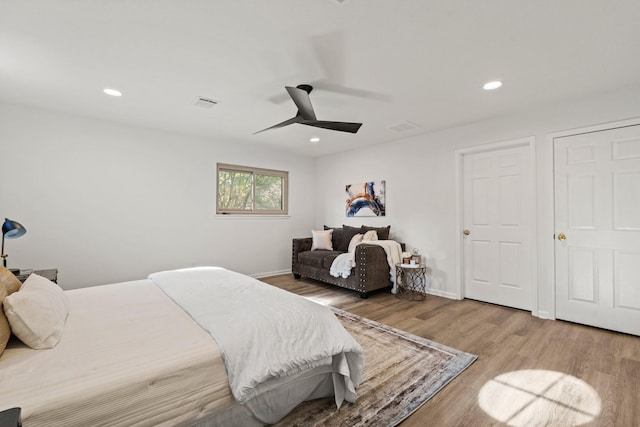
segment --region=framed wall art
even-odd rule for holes
[[[385,206],[385,180],[381,181],[375,181],[356,184],[349,184],[345,186],[346,198],[346,217],[375,216],[385,216],[386,207]]]

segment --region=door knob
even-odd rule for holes
[[[464,236],[465,235],[470,235],[470,230],[466,229],[463,231]]]
[[[560,235],[559,233],[557,237],[558,239],[558,240],[562,241],[566,240],[566,235],[562,233],[560,233]]]

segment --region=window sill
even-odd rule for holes
[[[284,220],[292,218],[290,215],[273,215],[239,214],[216,214],[214,219],[225,220],[229,219],[238,220],[236,219],[248,220],[257,219],[262,220],[266,219],[273,220]]]

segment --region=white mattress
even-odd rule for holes
[[[235,411],[223,362],[214,340],[148,279],[90,288],[67,291],[71,306],[61,343],[51,350],[32,350],[14,339],[0,358],[0,405],[2,409],[17,406],[21,408],[24,427],[49,426],[95,426],[102,425],[153,426],[189,424],[208,418],[214,413]]]

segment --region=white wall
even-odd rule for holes
[[[19,239],[7,240],[8,266],[16,268],[59,268],[60,285],[67,289],[141,278],[154,271],[198,265],[218,265],[251,275],[259,275],[290,270],[291,238],[310,234],[315,213],[307,195],[315,185],[314,161],[309,158],[262,149],[252,145],[231,144],[188,136],[133,127],[81,117],[16,106],[0,104],[0,215],[19,221],[28,229],[27,234]],[[290,171],[290,219],[247,219],[215,216],[215,184],[216,162],[222,162]]]
[[[459,238],[456,221],[455,178],[454,151],[463,147],[511,140],[535,136],[537,171],[538,297],[536,314],[542,317],[553,317],[553,267],[549,253],[553,252],[553,227],[552,170],[550,144],[546,137],[549,133],[640,116],[640,87],[559,104],[551,107],[515,112],[509,116],[405,139],[360,150],[321,158],[316,163],[317,178],[318,210],[316,214],[316,226],[343,224],[358,226],[363,223],[374,225],[391,225],[392,237],[420,250],[432,270],[431,289],[433,293],[455,298],[458,285],[456,278],[456,246]],[[387,216],[379,218],[345,218],[344,184],[386,179]]]
[[[23,238],[7,241],[9,267],[32,268],[59,267],[61,285],[66,289],[145,277],[150,272],[193,265],[221,265],[253,276],[290,270],[291,237],[309,236],[309,229],[329,225],[391,225],[391,236],[421,250],[432,270],[432,292],[453,297],[457,291],[455,246],[458,238],[455,218],[454,151],[463,147],[535,136],[537,149],[538,261],[538,311],[541,316],[553,316],[552,285],[553,266],[548,256],[553,250],[552,181],[548,133],[640,116],[640,87],[513,114],[509,116],[317,159],[260,149],[252,145],[231,144],[23,107],[0,104],[0,215],[20,221],[29,229]],[[216,218],[214,207],[216,162],[290,170],[290,219],[256,219]],[[344,184],[385,179],[387,187],[387,216],[382,218],[344,218]],[[315,204],[308,199],[309,189],[316,189],[318,198]]]

